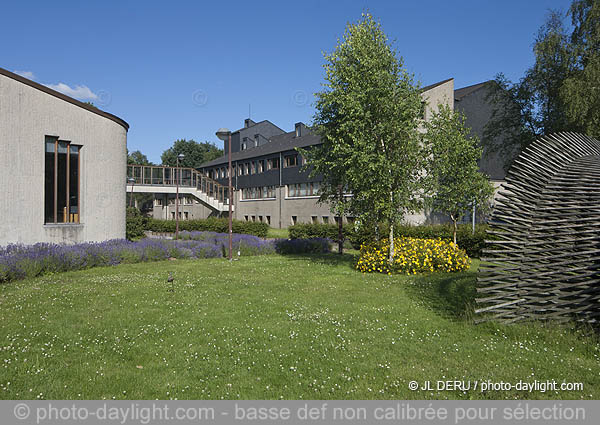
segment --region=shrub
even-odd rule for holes
[[[309,239],[279,239],[275,241],[275,249],[278,254],[314,254],[329,253],[331,248],[331,242],[329,239],[321,238],[311,238]]]
[[[221,233],[227,233],[229,229],[228,226],[228,218],[223,218],[210,217],[206,219],[190,220],[183,220],[179,221],[179,230],[192,232],[195,231],[203,231]],[[244,234],[249,234],[260,237],[266,237],[269,227],[267,223],[259,222],[249,222],[233,220],[232,226],[233,233]],[[161,220],[152,218],[147,221],[146,230],[163,233],[173,233],[176,229],[176,220]]]
[[[141,212],[136,208],[132,207],[128,207],[126,211],[126,239],[132,241],[144,237],[144,231],[147,225],[148,218],[141,214]]]
[[[470,257],[479,258],[484,247],[486,239],[493,239],[492,235],[487,235],[486,231],[488,227],[485,223],[476,225],[475,233],[472,232],[472,225],[468,224],[458,225],[457,234],[457,243],[458,247],[465,250]],[[453,232],[451,224],[444,224],[442,225],[421,225],[415,226],[405,225],[395,226],[394,231],[395,237],[399,237],[429,239],[442,239],[447,241],[451,241]],[[359,249],[361,245],[368,245],[376,242],[375,226],[362,226],[349,236],[351,242],[355,249]],[[380,238],[385,238],[389,233],[389,225],[382,224],[379,230]]]
[[[241,256],[247,256],[269,254],[275,254],[275,249],[273,241],[265,241],[256,236],[244,234],[238,234],[234,233],[232,239],[233,251],[235,256],[239,252]],[[181,240],[187,240],[204,241],[213,245],[220,247],[225,257],[227,255],[229,242],[228,233],[204,232],[192,232],[184,231],[180,233]]]
[[[465,251],[456,247],[453,242],[440,239],[429,239],[400,237],[394,238],[395,248],[394,260],[392,264],[388,263],[389,245],[388,239],[384,239],[380,242],[362,246],[356,268],[363,273],[369,272],[390,273],[402,273],[411,274],[433,272],[452,272],[469,270],[470,260]]]

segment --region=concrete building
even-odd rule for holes
[[[86,241],[99,241],[125,237],[126,140],[129,125],[120,118],[78,101],[42,85],[0,68],[0,200],[0,245],[11,243],[32,244],[38,242],[72,243]]]
[[[311,132],[303,123],[296,123],[293,131],[285,132],[268,121],[254,122],[248,119],[244,123],[244,127],[232,133],[232,184],[234,188],[234,219],[246,221],[264,221],[273,227],[284,228],[296,223],[334,223],[339,219],[333,216],[328,206],[317,204],[320,178],[309,178],[308,172],[301,171],[302,158],[294,148],[304,148],[321,143],[319,137]],[[422,99],[426,106],[424,118],[428,121],[441,103],[467,114],[467,125],[472,128],[472,134],[482,139],[484,125],[491,115],[491,106],[485,102],[485,83],[456,90],[452,78],[422,88]],[[189,196],[180,198],[179,217],[183,220],[188,219],[205,218],[212,215],[221,215],[222,211],[211,209],[197,199]],[[223,186],[228,185],[228,157],[225,155],[202,165],[199,171]],[[156,194],[153,214],[155,218],[175,219],[175,198],[173,194]],[[481,170],[490,176],[495,186],[499,186],[504,177],[501,161],[486,147],[487,156],[480,163]],[[424,212],[405,216],[406,221],[413,224],[446,221],[446,218],[434,213]],[[260,131],[268,131],[270,135],[263,135]],[[353,219],[344,217],[344,221]]]

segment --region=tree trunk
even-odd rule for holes
[[[339,215],[338,230],[338,251],[341,256],[343,253],[343,226],[342,219],[343,215],[341,210]],[[339,184],[338,189],[338,193],[340,205],[344,202],[343,191],[343,186]]]
[[[451,218],[453,221],[453,241],[455,245],[456,247],[457,245],[457,220],[453,217],[455,216],[451,216]]]
[[[340,214],[338,224],[338,251],[341,256],[343,253],[343,242],[344,244],[343,237],[343,228],[342,217]]]
[[[389,261],[390,267],[393,263],[394,255],[395,254],[394,239],[394,225],[393,218],[390,222],[389,242],[390,246],[389,253]],[[393,205],[393,191],[390,191],[390,204]]]
[[[389,240],[390,244],[389,255],[389,261],[390,267],[393,263],[394,255],[395,254],[394,239],[394,227],[393,222],[390,226]]]

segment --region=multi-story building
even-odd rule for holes
[[[243,128],[232,133],[232,175],[234,218],[239,220],[267,222],[272,227],[284,228],[296,223],[333,223],[340,219],[332,214],[328,205],[316,203],[319,197],[320,177],[310,177],[308,170],[303,172],[304,158],[295,150],[320,144],[320,138],[303,123],[296,123],[293,131],[286,132],[268,121],[255,122],[246,118]],[[422,98],[426,105],[425,120],[429,120],[439,104],[446,104],[467,114],[467,124],[473,127],[473,133],[481,138],[483,126],[491,113],[490,107],[482,108],[485,103],[485,83],[454,90],[454,79],[447,80],[422,88]],[[205,218],[219,213],[205,206],[201,201],[188,196],[180,199],[179,211],[180,219]],[[228,159],[226,142],[225,155],[202,165],[199,171],[223,186],[228,186]],[[175,219],[175,200],[172,194],[155,195],[154,218]],[[503,171],[496,158],[481,161],[482,170],[491,176],[497,186],[504,177]],[[437,220],[434,215],[420,213],[406,217],[407,221],[413,223]],[[344,221],[352,221],[352,217],[344,217]]]

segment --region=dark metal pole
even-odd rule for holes
[[[176,225],[175,240],[179,239],[178,238],[179,228],[179,210],[178,206],[179,184],[179,179],[180,175],[179,164],[179,159],[177,156],[177,158],[176,165],[177,163],[176,171],[178,174],[176,178],[176,200],[175,204],[176,206]]]
[[[232,261],[232,204],[233,200],[232,179],[232,174],[231,151],[231,132],[228,138],[228,170],[229,168],[228,177],[228,181],[229,185],[228,189],[229,217],[229,260]]]
[[[133,195],[134,186],[135,180],[132,180],[132,184],[130,200],[129,206],[130,208],[132,207]]]

